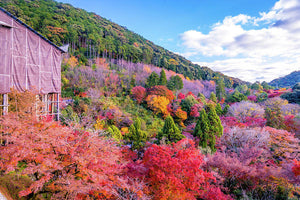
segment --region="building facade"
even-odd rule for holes
[[[57,101],[58,105],[59,94],[61,93],[61,65],[62,55],[65,51],[48,40],[40,34],[2,8],[0,6],[0,94],[3,95],[3,112],[7,112],[8,101],[7,94],[10,93],[11,87],[21,92],[28,90],[35,90],[38,94],[42,95],[42,99],[46,102],[53,101]]]

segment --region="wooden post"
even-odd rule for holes
[[[8,112],[8,105],[9,107],[8,102],[8,94],[3,94],[3,115],[6,115]]]
[[[60,118],[60,114],[59,101],[59,93],[57,93],[57,120],[58,122]]]

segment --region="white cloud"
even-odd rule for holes
[[[261,77],[266,77],[263,79],[269,81],[280,76],[284,71],[287,74],[292,71],[300,69],[300,64],[299,60],[300,54],[300,0],[279,0],[270,11],[266,12],[260,13],[260,17],[253,17],[241,14],[236,16],[227,16],[223,21],[213,25],[211,31],[207,34],[194,30],[185,31],[181,36],[182,44],[185,50],[184,55],[191,58],[196,55],[211,57],[220,56],[226,57],[225,59],[209,63],[205,63],[208,67],[215,68],[223,73],[230,69],[230,74],[248,81],[254,81]],[[258,76],[259,72],[263,74]]]
[[[197,64],[204,66],[208,66],[214,70],[222,72],[227,75],[235,77],[238,77],[243,80],[251,82],[260,81],[266,81],[268,82],[274,79],[288,74],[292,71],[299,70],[300,59],[292,60],[283,60],[279,61],[275,59],[271,60],[270,59],[254,58],[233,58],[231,59],[219,60],[212,62],[194,62]]]

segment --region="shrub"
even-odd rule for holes
[[[144,87],[140,86],[135,86],[137,87],[132,88],[131,93],[132,93],[132,97],[137,100],[137,101],[139,104],[143,102],[145,98],[147,93],[146,94],[146,89]]]
[[[263,118],[264,114],[264,110],[262,107],[255,103],[253,103],[246,101],[241,101],[243,102],[236,103],[231,106],[228,110],[227,116],[232,116],[238,119],[239,121],[244,122],[246,118],[246,117],[257,118]]]
[[[172,101],[175,97],[172,92],[172,91],[169,90],[169,89],[164,86],[160,85],[156,86],[154,86],[150,88],[147,89],[148,95],[154,95],[166,97],[169,101]]]

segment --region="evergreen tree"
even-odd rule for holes
[[[153,71],[147,79],[146,82],[146,87],[149,88],[153,86],[154,86],[158,85],[159,81],[159,75],[155,72]]]
[[[216,94],[219,101],[225,96],[225,86],[223,78],[219,78],[217,81]]]
[[[134,124],[132,124],[129,128],[129,132],[125,137],[132,142],[132,149],[141,149],[144,145],[147,139],[147,135],[145,131],[141,130],[141,121],[138,117]]]
[[[210,132],[208,123],[208,117],[204,109],[203,108],[200,112],[200,115],[195,128],[193,134],[194,137],[198,137],[200,139],[199,142],[199,146],[203,146],[201,147],[206,148],[209,141],[209,134]]]
[[[214,133],[215,136],[220,137],[223,135],[223,127],[221,123],[221,121],[215,110],[215,108],[212,104],[208,104],[206,107],[206,111],[208,116],[208,119],[210,124],[209,125],[210,130]]]
[[[167,80],[166,75],[164,69],[162,69],[160,73],[159,84],[159,85],[163,85],[166,86],[167,84]]]
[[[247,100],[247,97],[243,94],[241,93],[237,90],[235,90],[226,100],[226,102],[230,102],[232,103],[236,102],[240,102],[244,100]]]
[[[268,90],[271,89],[271,85],[270,87],[266,81],[263,81],[261,85],[263,88],[264,89]]]
[[[222,109],[220,103],[218,103],[215,108],[216,112],[218,116],[222,115]]]
[[[175,124],[173,119],[170,115],[165,119],[165,123],[163,127],[162,131],[159,132],[157,136],[158,141],[165,140],[166,143],[169,144],[173,142],[177,142],[184,138],[185,136],[181,134],[181,132],[177,126]]]
[[[245,96],[249,96],[251,93],[250,89],[247,89],[246,93],[245,91]]]
[[[261,90],[262,88],[261,84],[258,82],[256,82],[251,85],[251,89],[257,90]]]
[[[177,76],[171,76],[167,84],[168,89],[171,90],[179,90],[183,88],[183,82],[180,76],[176,75]]]
[[[231,107],[227,104],[224,108],[222,112],[222,114],[223,116],[227,114],[228,110],[228,109]]]
[[[213,92],[211,92],[210,97],[209,99],[214,102],[217,103],[217,99],[215,93]]]
[[[199,92],[197,96],[199,97],[202,103],[206,103],[206,98],[203,94]]]

